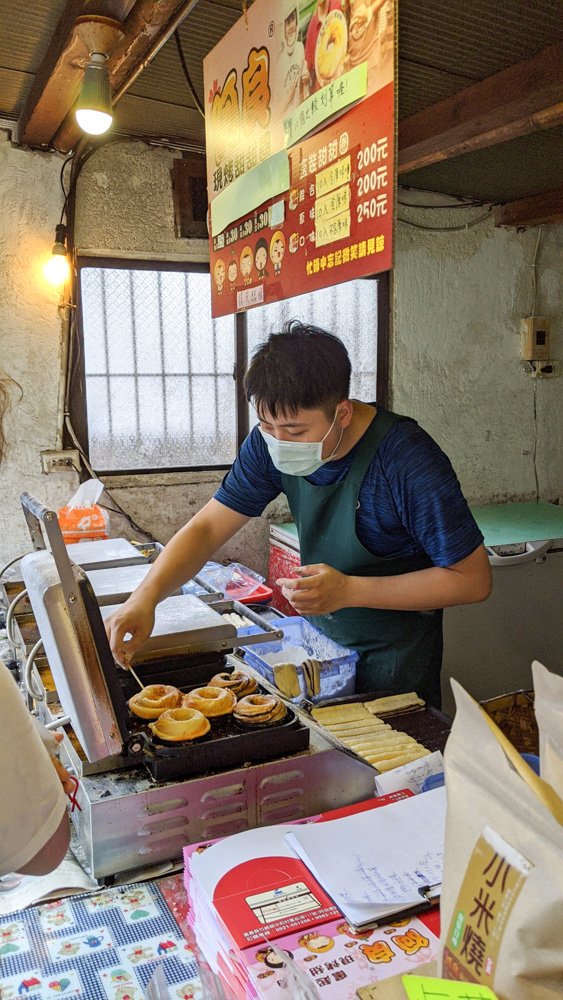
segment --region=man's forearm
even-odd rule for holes
[[[484,567],[476,568],[474,572],[467,573],[453,568],[432,567],[426,569],[394,576],[380,577],[349,577],[349,591],[346,604],[351,607],[362,607],[411,611],[423,611],[484,601],[491,591],[490,572]]]
[[[136,596],[148,598],[156,605],[193,577],[214,553],[249,519],[230,511],[215,501],[211,501],[192,520],[176,533],[160,554],[144,581],[135,592]]]

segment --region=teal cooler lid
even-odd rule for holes
[[[563,506],[540,502],[521,502],[471,507],[471,511],[484,537],[486,546],[496,546],[553,539],[563,539]]]
[[[287,523],[273,524],[270,525],[270,534],[273,539],[277,539],[298,549],[299,547],[299,539],[296,524],[293,522],[285,522]]]

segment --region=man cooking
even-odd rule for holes
[[[412,420],[349,397],[350,363],[343,342],[323,330],[292,321],[256,351],[246,377],[246,392],[258,412],[259,424],[251,431],[214,498],[168,543],[142,584],[105,624],[115,658],[124,665],[153,629],[155,605],[192,577],[251,517],[259,516],[270,501],[284,491],[298,529],[302,564],[295,579],[279,581],[285,597],[301,615],[339,644],[358,651],[357,691],[416,692],[428,702],[439,707],[442,645],[442,607],[485,601],[491,590],[491,571],[481,535],[462,494],[450,462],[434,441]]]

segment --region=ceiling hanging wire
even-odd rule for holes
[[[186,81],[197,108],[202,117],[205,117],[203,105],[196,91],[191,78],[183,51],[179,30],[177,28],[174,33],[174,37],[176,44],[179,57],[182,68]]]

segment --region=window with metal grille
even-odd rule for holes
[[[233,377],[234,355],[233,318],[211,319],[209,272],[154,270],[127,268],[83,267],[81,271],[81,294],[87,415],[90,462],[95,469],[107,471],[229,465],[236,454],[236,397]]]
[[[247,314],[211,319],[209,273],[203,266],[175,266],[118,261],[95,262],[91,259],[80,263],[80,289],[86,414],[82,415],[90,462],[97,472],[110,472],[229,467],[248,428],[257,422],[243,398],[242,379],[246,359],[272,333],[293,317],[326,329],[341,337],[349,352],[353,368],[351,395],[365,401],[382,400],[383,374],[381,332],[382,299],[386,301],[386,285],[377,280],[362,279],[250,310]]]

